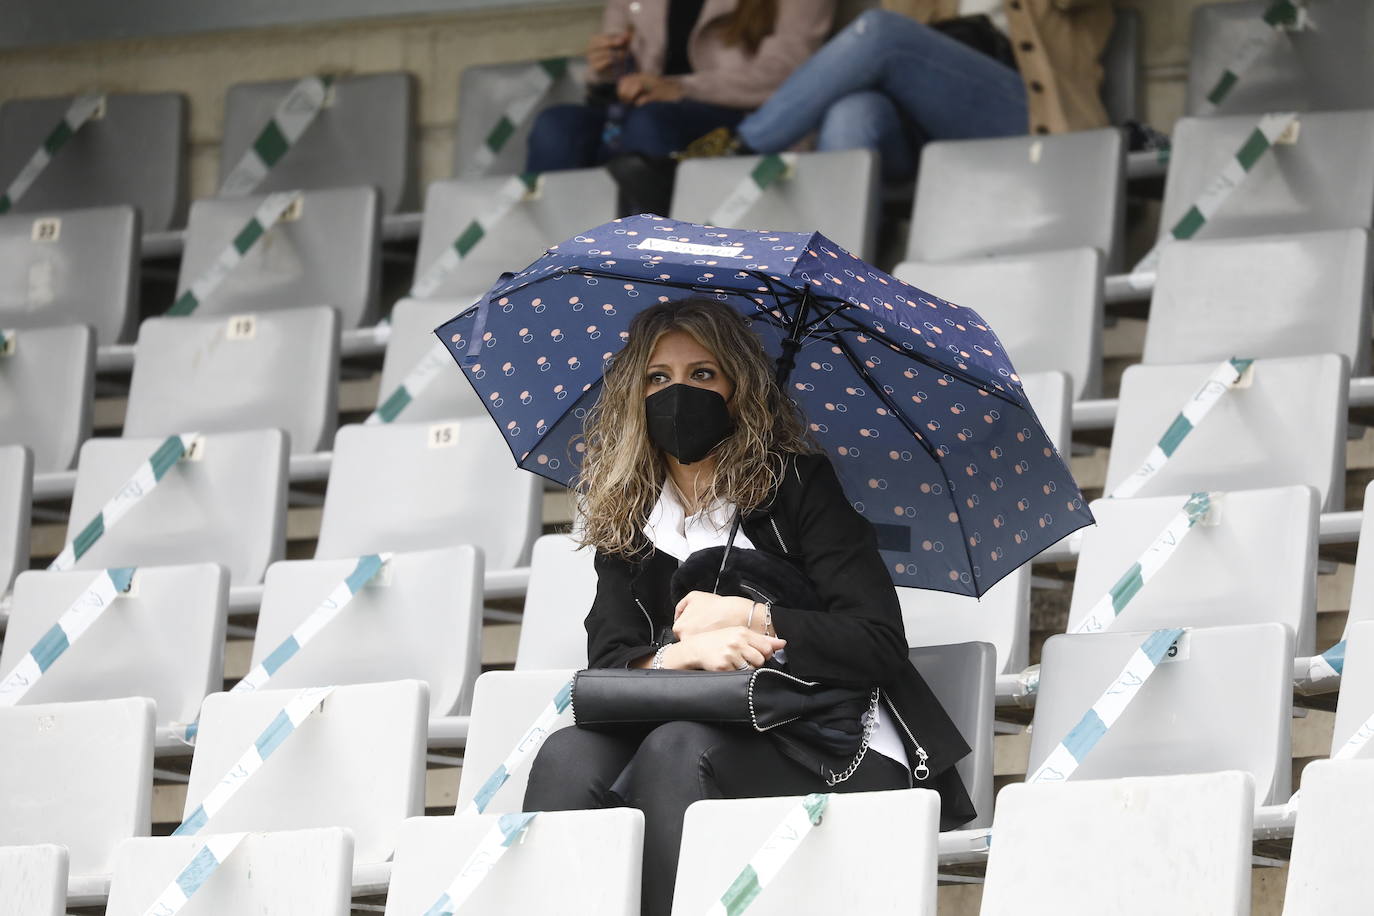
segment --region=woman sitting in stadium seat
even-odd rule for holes
[[[815,131],[819,150],[870,148],[879,151],[886,180],[904,180],[914,174],[919,148],[926,140],[967,139],[1080,130],[1104,126],[1109,122],[1099,97],[1102,72],[1099,59],[1112,31],[1114,15],[1107,0],[884,0],[884,8],[862,13],[789,77],[765,104],[737,124],[732,137],[726,124],[692,145],[691,155],[717,155],[723,152],[780,152]]]
[[[554,106],[542,112],[534,122],[528,142],[527,170],[533,172],[595,166],[621,153],[663,157],[683,149],[689,141],[718,126],[733,127],[747,111],[761,104],[797,66],[819,47],[830,30],[835,0],[787,0],[785,8],[776,0],[610,0],[605,8],[601,33],[592,37],[588,50],[591,90],[588,104]]]
[[[586,621],[590,666],[736,671],[785,660],[789,673],[837,687],[882,688],[876,714],[864,717],[867,747],[849,777],[835,785],[783,753],[769,736],[749,728],[684,721],[607,731],[567,727],[552,734],[533,763],[523,807],[527,811],[632,806],[645,812],[643,912],[669,914],[684,813],[692,802],[702,799],[925,787],[940,790],[944,827],[961,824],[975,813],[953,765],[969,752],[966,743],[910,662],[898,601],[870,524],[852,508],[828,459],[813,447],[795,408],[775,383],[773,368],[757,337],[732,306],[700,298],[652,305],[631,323],[628,341],[607,370],[601,398],[586,421],[584,462],[579,489],[583,545],[594,547],[598,592]],[[741,520],[733,549],[751,548],[791,564],[808,578],[822,606],[795,609],[693,590],[674,605],[669,583],[680,564],[696,551],[726,544],[737,509]]]

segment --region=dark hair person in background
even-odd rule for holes
[[[588,104],[554,106],[542,112],[534,122],[528,142],[527,171],[537,172],[595,166],[621,153],[663,157],[681,150],[693,139],[719,126],[733,127],[747,111],[758,106],[823,42],[831,27],[834,0],[626,0],[612,0],[606,4],[601,33],[592,37],[588,50],[591,90]]]
[[[774,381],[775,369],[754,332],[732,305],[698,298],[654,305],[632,320],[626,345],[607,369],[602,393],[585,424],[585,454],[579,487],[582,542],[596,550],[597,594],[587,619],[589,666],[727,671],[761,667],[785,649],[791,675],[836,686],[880,690],[884,700],[867,722],[865,750],[847,778],[833,784],[781,752],[772,739],[748,726],[673,720],[653,727],[598,731],[574,727],[553,732],[534,760],[524,801],[524,811],[632,806],[644,811],[643,913],[669,915],[685,810],[696,800],[926,787],[941,791],[943,814],[958,824],[975,813],[953,766],[969,748],[910,661],[899,604],[871,525],[852,508],[828,459],[811,444],[797,410]],[[669,583],[679,564],[696,551],[725,545],[737,509],[742,520],[734,546],[766,552],[800,570],[815,587],[819,607],[784,607],[694,590],[674,605]]]
[[[927,140],[965,139],[1080,130],[1105,126],[1109,121],[1100,99],[1102,72],[1099,60],[1113,27],[1114,14],[1107,0],[883,0],[884,9],[863,12],[796,71],[763,106],[739,122],[731,136],[726,125],[692,145],[691,155],[716,155],[726,152],[780,152],[816,130],[819,150],[870,148],[879,151],[886,180],[904,180],[914,174],[919,147]]]

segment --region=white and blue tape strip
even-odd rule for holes
[[[1130,475],[1120,481],[1110,494],[1110,498],[1129,498],[1138,494],[1165,466],[1186,438],[1203,420],[1221,398],[1240,383],[1253,364],[1253,359],[1232,358],[1222,363],[1211,373],[1203,384],[1190,398],[1139,467]]]
[[[503,761],[484,782],[467,807],[461,813],[482,813],[513,772],[529,757],[535,753],[552,731],[554,724],[571,703],[573,682],[570,678],[557,692],[554,697],[525,732]]]
[[[1076,633],[1095,633],[1107,630],[1143,587],[1159,572],[1172,557],[1180,544],[1199,522],[1207,516],[1213,505],[1213,494],[1196,492],[1190,495],[1180,510],[1133,564],[1092,607],[1071,632]]]
[[[175,830],[172,835],[185,836],[198,834],[206,825],[252,777],[269,757],[296,731],[303,722],[319,709],[335,688],[329,687],[307,688],[296,694],[274,717],[271,722],[193,811]]]
[[[231,198],[247,196],[258,187],[270,171],[286,154],[313,122],[326,103],[333,81],[332,76],[309,76],[297,82],[282,99],[271,118],[220,185],[219,196]]]
[[[482,839],[477,847],[467,859],[451,883],[435,902],[425,911],[424,916],[451,916],[466,902],[511,846],[521,839],[537,812],[502,815]]]
[[[210,836],[192,859],[144,912],[142,916],[176,916],[238,847],[246,837],[246,832]]]
[[[87,587],[19,662],[0,682],[0,707],[16,705],[24,696],[69,648],[78,641],[120,594],[128,592],[131,586],[135,567],[103,570]]]
[[[364,423],[373,425],[392,422],[445,370],[452,371],[452,357],[443,342],[436,340],[405,377],[400,385],[390,393],[366,419]]]
[[[196,311],[246,257],[249,253],[304,195],[298,190],[269,194],[260,203],[247,223],[236,232],[230,242],[204,272],[192,282],[190,286],[180,294],[165,313],[170,316],[186,316]]]
[[[20,200],[50,163],[60,149],[90,120],[101,112],[105,106],[106,98],[103,94],[85,94],[77,97],[68,108],[62,119],[47,135],[0,196],[0,214],[6,213]]]
[[[1162,659],[1184,632],[1184,628],[1166,628],[1153,631],[1136,650],[1113,682],[1046,758],[1044,762],[1026,779],[1026,783],[1061,782],[1070,779],[1072,775],[1117,721],[1157,669]]]
[[[797,805],[793,806],[720,897],[707,908],[706,916],[740,916],[775,878],[812,829],[822,822],[824,812],[832,796],[828,794],[816,793],[804,797]]]
[[[185,433],[167,438],[152,455],[140,465],[119,492],[104,505],[99,513],[67,544],[47,568],[50,572],[72,569],[85,553],[136,504],[157,486],[170,470],[189,453],[199,433]]]
[[[722,227],[735,227],[768,189],[781,180],[792,177],[799,157],[796,153],[765,154],[745,178],[740,181],[717,207],[707,221],[710,225]]]
[[[412,298],[429,299],[435,294],[444,281],[485,237],[492,228],[506,218],[519,203],[538,194],[541,186],[540,176],[534,172],[510,177],[500,187],[487,209],[466,224],[450,245],[416,277],[410,292]]]

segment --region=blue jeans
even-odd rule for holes
[[[535,172],[591,167],[601,164],[616,153],[636,153],[660,157],[682,150],[690,142],[717,127],[734,127],[744,115],[744,111],[692,100],[657,102],[629,108],[623,120],[616,150],[607,149],[601,140],[608,115],[605,107],[581,104],[552,105],[537,116],[528,138],[526,171]]]
[[[907,16],[883,10],[869,10],[855,19],[794,72],[763,106],[739,122],[737,133],[748,146],[760,152],[779,152],[816,130],[819,150],[864,147],[879,151],[885,177],[895,180],[914,173],[915,149],[927,139],[961,139],[1021,135],[1028,130],[1026,90],[1020,75],[1013,69]]]

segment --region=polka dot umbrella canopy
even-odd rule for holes
[[[503,277],[481,302],[436,330],[502,431],[520,467],[570,486],[578,475],[582,421],[600,393],[602,366],[621,348],[633,315],[656,302],[703,294],[735,305],[779,362],[785,386],[829,456],[855,509],[872,523],[894,584],[977,596],[1046,547],[1093,521],[1081,492],[1037,419],[1000,340],[976,313],[912,287],[867,264],[819,234],[724,229],[641,215],[606,223],[554,247],[523,271]]]

